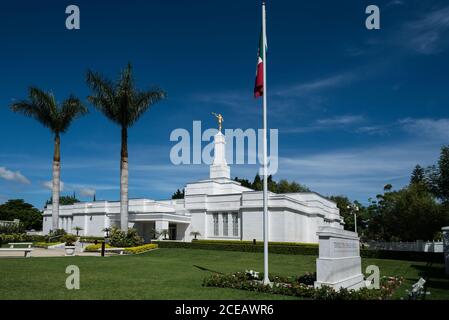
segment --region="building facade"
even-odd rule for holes
[[[244,240],[263,240],[263,192],[247,188],[230,178],[230,169],[225,160],[225,137],[220,131],[214,138],[214,160],[210,168],[209,179],[188,183],[185,188],[185,199],[175,200],[129,199],[129,227],[135,228],[147,242],[153,237],[154,231],[168,230],[170,240],[189,241],[193,239],[190,232],[200,232],[199,239]],[[318,243],[317,231],[320,226],[331,226],[343,229],[343,221],[335,203],[314,192],[300,193],[278,194],[268,192],[269,230],[269,241]],[[120,201],[96,201],[77,203],[72,205],[60,206],[59,219],[59,226],[69,232],[73,232],[73,227],[82,227],[81,235],[89,236],[104,236],[103,228],[120,225]],[[48,233],[52,227],[51,204],[44,209],[43,233]]]

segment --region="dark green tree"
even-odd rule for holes
[[[438,163],[439,170],[438,189],[438,195],[441,200],[445,203],[449,203],[449,146],[442,146],[440,156]]]
[[[80,202],[80,200],[76,198],[75,194],[71,196],[70,195],[66,195],[60,196],[59,203],[61,205],[71,205]],[[48,199],[50,200],[47,200],[45,205],[49,205],[52,204],[52,198]]]
[[[242,186],[249,188],[252,188],[252,184],[249,180],[245,179],[241,179],[237,177],[236,178],[235,176],[234,181],[240,182]]]
[[[185,190],[180,191],[180,189],[176,189],[178,190],[172,195],[172,199],[184,199],[185,195]]]
[[[263,182],[259,174],[257,174],[254,179],[252,185],[252,189],[256,191],[262,191],[263,189]]]
[[[449,216],[447,211],[426,188],[426,187],[420,184],[412,184],[398,191],[386,190],[384,194],[377,197],[377,201],[374,201],[369,208],[371,218],[368,227],[368,234],[371,239],[380,239],[388,241],[401,241],[432,240],[436,233],[440,231],[442,226],[446,225],[449,221]]]
[[[425,184],[425,172],[424,168],[419,165],[416,165],[411,175],[410,184]]]
[[[18,218],[27,230],[33,229],[36,230],[42,230],[43,217],[41,212],[31,204],[27,203],[22,199],[13,199],[8,201],[5,203],[0,205],[0,220],[11,221]]]

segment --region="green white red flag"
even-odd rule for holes
[[[256,75],[254,91],[254,97],[257,98],[261,96],[263,96],[264,90],[264,69],[263,65],[265,62],[263,61],[264,53],[263,51],[266,46],[264,43],[264,39],[263,32],[261,32],[260,37],[259,43],[258,58],[257,64]]]

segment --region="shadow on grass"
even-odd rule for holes
[[[224,273],[213,270],[203,267],[196,265],[192,265],[202,271],[205,271],[219,274],[223,274]]]

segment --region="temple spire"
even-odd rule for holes
[[[225,136],[219,131],[214,137],[214,159],[213,163],[210,167],[210,179],[214,179],[225,178],[230,179],[230,167],[228,166],[226,161],[225,146],[226,145]]]

